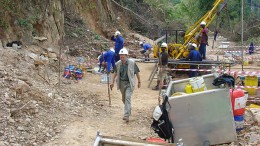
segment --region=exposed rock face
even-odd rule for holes
[[[64,11],[63,0],[42,1],[34,0],[30,0],[26,2],[22,1],[18,1],[15,3],[8,3],[8,6],[12,6],[11,8],[5,17],[0,18],[2,21],[6,22],[6,27],[3,34],[1,34],[3,42],[6,42],[2,45],[6,45],[5,43],[9,41],[18,40],[22,41],[25,44],[30,45],[33,41],[33,36],[40,37],[45,37],[48,39],[41,46],[57,45],[59,40],[64,36]]]
[[[87,26],[90,30],[94,30],[98,33],[106,34],[111,30],[108,28],[116,28],[115,24],[116,18],[114,11],[112,10],[112,6],[111,1],[105,0],[97,0],[99,1],[87,0],[84,1],[74,0],[67,1],[61,0],[41,1],[35,0],[30,0],[25,2],[23,1],[18,1],[15,3],[12,2],[8,3],[8,6],[14,6],[9,11],[5,17],[0,17],[0,22],[5,21],[7,26],[4,29],[0,27],[5,32],[0,34],[4,46],[8,42],[15,40],[19,40],[27,45],[36,44],[45,48],[57,46],[59,42],[65,35],[65,31],[64,24],[68,24],[65,22],[65,17],[71,19],[67,21],[70,21],[69,25],[75,26],[74,23],[81,23]],[[45,38],[44,41],[35,39],[36,38]],[[73,33],[77,35],[79,34]]]
[[[52,0],[54,1],[50,1],[49,9],[46,9],[45,14],[44,14],[46,18],[44,22],[43,23],[43,32],[42,36],[47,36],[48,40],[47,39],[48,44],[52,43],[54,44],[58,44],[58,41],[63,38],[64,32],[64,12],[62,6],[62,0]]]

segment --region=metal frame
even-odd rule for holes
[[[97,135],[95,141],[93,145],[94,146],[111,146],[115,145],[116,146],[120,145],[127,146],[176,146],[175,144],[165,143],[156,143],[137,140],[125,140],[121,138],[115,138],[104,136],[101,135],[99,131],[98,130]]]

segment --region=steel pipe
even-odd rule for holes
[[[118,145],[131,146],[161,146],[165,144],[152,144],[137,142],[133,142],[124,140],[120,140],[105,138],[103,138],[99,141],[101,142],[105,144],[105,143],[110,144]]]

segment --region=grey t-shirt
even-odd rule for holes
[[[120,68],[120,80],[123,81],[129,81],[128,75],[127,74],[128,66],[128,62],[125,63],[127,64],[122,64]],[[140,71],[137,65],[136,64],[135,62],[134,65],[134,72],[135,74],[139,72],[140,72]],[[115,69],[115,74],[117,72]]]

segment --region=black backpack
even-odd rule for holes
[[[215,79],[214,80],[212,84],[215,86],[220,86],[222,84],[226,84],[224,83],[228,84],[229,88],[230,86],[233,87],[235,86],[235,81],[234,77],[231,76],[227,74],[224,74],[220,76]]]
[[[160,108],[162,112],[162,114],[159,119],[158,121],[154,119],[151,125],[151,127],[154,131],[154,132],[158,134],[158,136],[166,140],[168,140],[166,139],[170,140],[170,138],[173,143],[173,126],[169,119],[167,110],[166,109],[166,104],[167,102],[170,107],[170,105],[168,101],[168,97],[166,96],[162,104],[161,106],[160,104]]]

